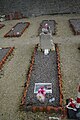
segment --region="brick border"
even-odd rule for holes
[[[76,31],[73,25],[70,20],[78,20],[76,19],[69,19],[68,22],[69,20],[69,25],[72,30],[72,31],[74,34],[75,35],[80,35],[80,32]]]
[[[26,26],[23,30],[19,35],[16,34],[10,35],[7,34],[12,31],[13,30],[11,30],[4,35],[4,37],[20,37],[26,29],[27,28],[29,27],[30,23],[29,22],[24,22],[28,24],[27,26],[26,24]],[[18,23],[14,26],[11,28],[15,28],[17,25],[18,24],[23,22],[20,22]]]
[[[0,24],[0,29],[4,27],[5,25],[4,24]]]
[[[7,59],[10,54],[11,56],[12,51],[13,53],[14,47],[10,47],[10,49],[8,52],[3,58],[0,63],[0,69],[2,69],[3,65]],[[5,47],[8,48],[9,48],[9,47]],[[6,48],[1,48],[4,49]]]
[[[19,19],[28,18],[26,17],[19,11],[14,11],[16,12],[12,12],[6,15],[6,20],[19,20]],[[10,19],[10,15],[12,18]],[[20,18],[20,17],[21,17],[22,18]]]
[[[40,106],[35,106],[29,107],[29,111],[30,110],[34,112],[39,111],[44,112],[42,111],[48,112],[55,111],[56,112],[61,111],[59,112],[64,112],[64,107],[62,107],[63,100],[62,87],[62,79],[60,66],[60,62],[59,49],[57,44],[55,44],[56,51],[57,55],[57,59],[58,73],[59,84],[60,90],[60,106],[56,107],[52,106],[42,106],[38,107]],[[33,54],[31,58],[31,62],[30,67],[28,71],[26,84],[24,90],[22,98],[21,105],[20,107],[24,110],[26,109],[25,106],[25,100],[29,85],[30,81],[30,78],[33,66],[35,58],[35,54],[37,50],[38,46],[38,44],[37,44],[34,49],[34,50]]]
[[[21,104],[22,105],[24,105],[26,96],[27,90],[29,85],[30,79],[31,74],[34,63],[35,58],[34,57],[38,47],[38,44],[37,44],[34,49],[33,55],[31,57],[31,62],[27,75],[27,80],[25,86],[26,86],[24,90],[22,99]]]

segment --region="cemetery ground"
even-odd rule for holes
[[[70,27],[69,28],[69,24],[68,20],[71,19],[76,18],[80,18],[80,15],[70,14],[64,15],[57,15],[53,16],[51,15],[28,18],[17,20],[12,20],[1,22],[6,25],[0,31],[0,47],[15,47],[14,51],[11,56],[9,56],[1,71],[0,72],[0,120],[48,120],[48,117],[51,116],[58,116],[58,114],[53,113],[37,112],[35,113],[31,112],[27,112],[20,110],[21,99],[23,94],[24,88],[24,82],[25,84],[27,78],[26,77],[27,73],[30,63],[32,53],[35,46],[35,44],[39,43],[39,39],[38,32],[39,24],[43,21],[41,20],[50,19],[55,20],[57,24],[56,25],[56,35],[53,36],[53,41],[54,43],[58,43],[60,56],[60,60],[62,77],[62,83],[63,101],[63,105],[67,104],[66,103],[66,99],[71,97],[75,99],[77,95],[77,87],[80,80],[80,50],[77,48],[80,47],[80,35],[74,35]],[[18,22],[30,22],[30,25],[28,29],[26,29],[22,36],[17,38],[4,38],[4,35]]]

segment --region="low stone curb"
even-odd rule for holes
[[[10,49],[6,55],[7,56],[3,56],[5,57],[1,60],[0,64],[0,68],[1,70],[3,65],[7,59],[10,54],[11,56],[12,51],[13,53],[14,47],[10,47]]]

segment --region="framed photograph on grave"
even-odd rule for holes
[[[46,93],[52,93],[52,83],[35,83],[34,92],[34,93],[38,93],[38,90],[42,87],[44,87],[46,91]]]

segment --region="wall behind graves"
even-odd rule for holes
[[[8,14],[9,12],[20,11],[25,15],[28,16],[35,16],[47,14],[51,14],[62,13],[80,13],[80,0],[0,0],[0,14]]]

